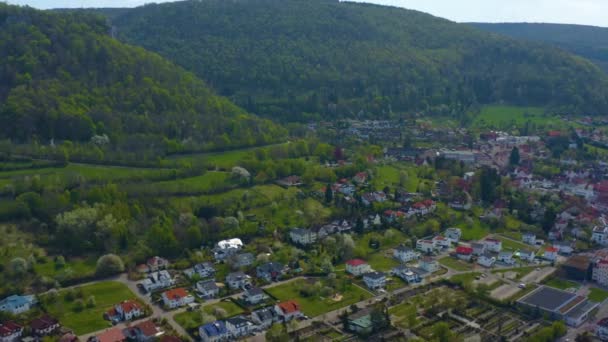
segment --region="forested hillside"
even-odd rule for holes
[[[251,112],[275,118],[294,120],[362,115],[381,117],[404,111],[432,109],[446,113],[458,113],[474,104],[505,102],[518,105],[538,105],[594,114],[607,112],[607,78],[591,63],[562,51],[487,33],[463,24],[458,24],[418,12],[389,7],[324,0],[297,1],[293,0],[206,0],[147,5],[130,11],[112,21],[120,37],[126,41],[157,52],[199,75],[222,94],[230,97]]]
[[[225,98],[218,97],[197,77],[155,54],[117,41],[108,35],[110,30],[102,16],[80,13],[54,13],[0,4],[0,110],[0,136],[19,142],[39,141],[44,144],[54,141],[88,142],[93,137],[107,135],[112,146],[133,150],[153,148],[163,150],[170,149],[219,149],[268,143],[276,140],[285,133],[282,129],[271,123],[248,114]],[[105,137],[97,140],[108,143]]]
[[[584,57],[592,61],[602,68],[604,71],[608,71],[608,28],[590,26],[557,24],[531,23],[502,23],[498,24],[482,23],[472,23],[471,25],[484,30],[509,36],[514,38],[523,39],[551,44]]]

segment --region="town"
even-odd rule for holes
[[[49,337],[62,341],[200,341],[312,339],[332,340],[353,338],[443,340],[477,338],[483,341],[499,338],[508,341],[589,338],[608,339],[608,197],[607,164],[601,160],[604,153],[583,129],[562,128],[526,135],[479,129],[476,138],[466,129],[451,130],[441,139],[435,134],[447,130],[412,121],[406,124],[383,122],[349,122],[357,129],[345,128],[347,139],[373,139],[377,147],[353,149],[325,146],[326,153],[304,163],[299,172],[274,180],[274,185],[263,185],[280,193],[281,205],[273,201],[263,209],[224,218],[224,231],[218,239],[193,250],[188,259],[146,255],[143,263],[126,265],[118,255],[106,254],[96,262],[96,278],[38,292],[16,293],[0,300],[2,342],[33,341]],[[251,177],[251,162],[231,167],[232,178]],[[290,205],[304,203],[303,211],[289,212]],[[407,131],[409,146],[396,146]],[[237,228],[248,221],[253,230]],[[56,257],[54,268],[67,261]],[[17,269],[19,260],[12,259],[10,267]],[[321,126],[309,125],[308,130],[319,131]]]

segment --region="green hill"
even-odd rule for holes
[[[363,116],[372,117],[385,117],[392,113],[429,109],[446,113],[461,112],[473,104],[505,103],[514,105],[550,107],[592,114],[605,113],[608,108],[608,81],[593,63],[560,50],[484,32],[468,25],[455,23],[419,12],[384,6],[323,0],[204,0],[146,5],[116,16],[112,22],[121,39],[157,52],[200,76],[223,95],[228,96],[248,110],[260,115],[288,120],[315,118]]]
[[[21,142],[38,141],[46,145],[52,139],[58,142],[65,140],[76,142],[89,142],[93,136],[107,134],[113,146],[131,151],[141,149],[194,149],[220,149],[269,143],[283,136],[284,130],[269,122],[248,114],[225,98],[217,96],[200,79],[156,54],[119,42],[108,35],[110,29],[104,17],[85,13],[54,13],[0,4],[0,112],[0,138]]]
[[[480,29],[508,36],[519,39],[523,39],[550,44],[584,57],[592,61],[604,70],[608,72],[608,28],[600,27],[577,25],[534,23],[501,23],[497,24],[481,23],[472,23],[470,24]]]

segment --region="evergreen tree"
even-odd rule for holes
[[[333,191],[331,186],[332,185],[328,183],[326,188],[325,195],[325,200],[328,204],[332,202],[333,200]]]
[[[520,155],[519,150],[517,147],[513,147],[513,148],[510,155],[509,162],[510,160],[510,165],[519,165],[520,161]]]

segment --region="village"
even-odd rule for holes
[[[265,232],[256,238],[234,235],[200,248],[194,262],[175,261],[149,254],[147,261],[119,275],[41,293],[9,296],[0,301],[0,310],[8,316],[0,322],[0,342],[37,341],[49,336],[60,341],[89,341],[93,342],[202,340],[207,341],[250,340],[281,340],[283,335],[302,340],[409,339],[431,340],[441,334],[457,338],[477,338],[484,341],[500,337],[510,341],[548,334],[566,341],[582,336],[608,341],[608,183],[605,179],[608,163],[582,139],[600,139],[599,134],[578,130],[550,130],[538,135],[515,135],[489,129],[474,137],[464,128],[440,134],[436,128],[417,127],[408,146],[395,146],[408,126],[392,126],[390,122],[362,122],[348,127],[351,137],[374,140],[384,146],[376,155],[356,156],[336,147],[334,161],[321,163],[323,169],[357,168],[356,158],[364,156],[367,167],[329,182],[311,181],[298,174],[276,180],[276,185],[323,204],[335,212],[329,220],[316,220],[313,214],[306,225],[285,227],[284,231]],[[89,328],[78,327],[77,318],[90,320]],[[436,141],[432,147],[425,147],[425,141]],[[69,306],[73,312],[69,318],[64,312]]]

